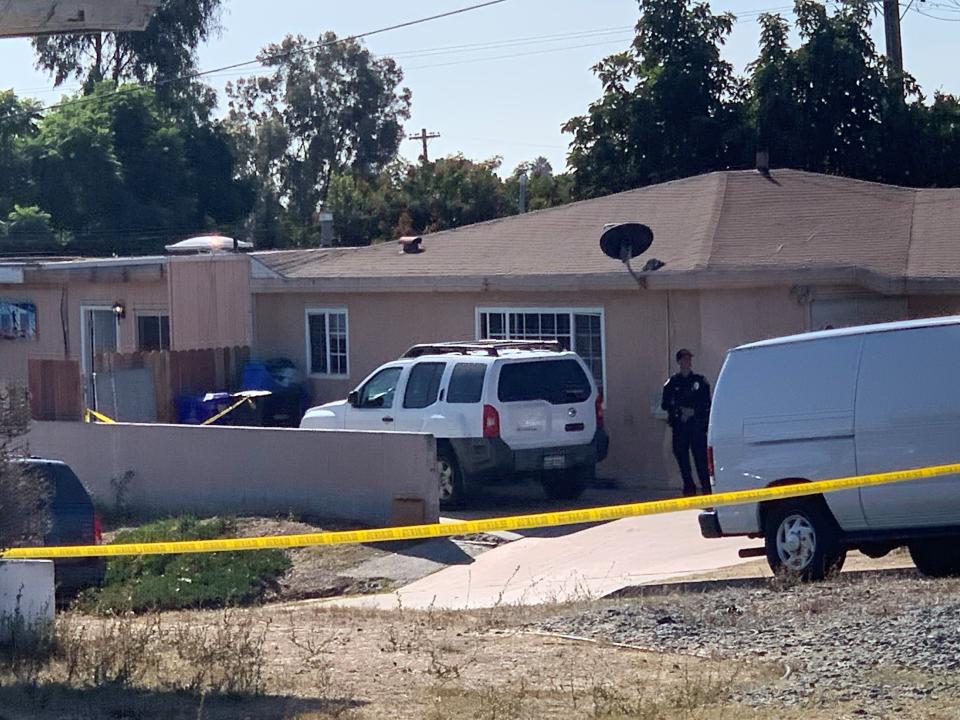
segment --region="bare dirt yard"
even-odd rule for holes
[[[24,656],[5,659],[0,690],[0,718],[52,720],[153,720],[251,718],[317,720],[324,718],[487,718],[492,719],[543,718],[759,718],[955,718],[960,716],[960,580],[928,580],[909,572],[888,570],[837,578],[817,585],[794,585],[765,580],[747,587],[684,584],[680,591],[554,606],[506,607],[466,612],[392,610],[379,612],[329,607],[322,600],[276,603],[243,610],[168,613],[130,618],[93,618],[69,612],[61,616],[57,649],[47,661]]]

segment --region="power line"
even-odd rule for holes
[[[301,47],[211,69],[186,74],[172,78],[162,79],[154,83],[154,87],[184,81],[188,81],[225,71],[252,65],[262,65],[270,61],[360,39],[465,13],[503,3],[508,0],[487,0],[480,3],[433,15],[387,26],[370,31],[328,41],[306,45]],[[129,90],[129,86],[100,95],[78,98],[44,106],[32,112],[7,115],[7,119],[22,116],[34,115],[70,105],[92,102],[99,102],[111,97],[120,95]]]

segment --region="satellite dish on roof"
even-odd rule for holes
[[[600,247],[603,253],[611,258],[625,262],[645,252],[651,245],[653,241],[653,231],[644,224],[633,222],[606,225],[600,239]]]

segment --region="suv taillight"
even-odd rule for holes
[[[498,411],[492,405],[483,405],[483,438],[500,438],[500,420]]]
[[[94,518],[93,530],[94,532],[94,544],[98,545],[102,543],[102,524],[100,519],[97,515]]]
[[[598,392],[595,403],[596,426],[599,429],[604,427],[604,421],[603,398],[602,393]]]
[[[708,446],[707,451],[707,463],[708,475],[712,480],[715,476],[714,455],[714,451],[712,446]]]

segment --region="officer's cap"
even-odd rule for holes
[[[678,363],[682,357],[686,356],[693,357],[693,353],[689,349],[685,348],[682,348],[676,351],[675,358]]]

